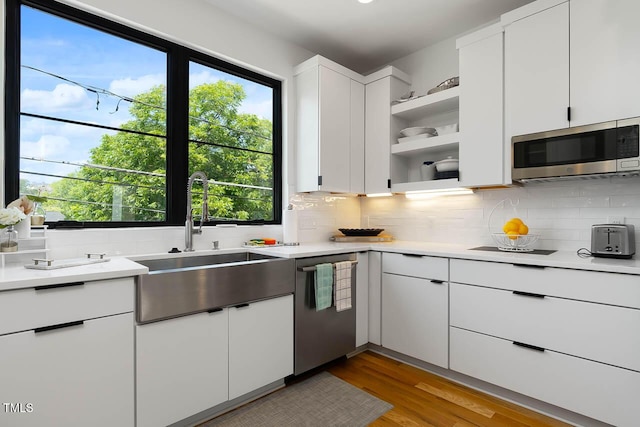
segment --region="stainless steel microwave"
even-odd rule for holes
[[[582,177],[581,176],[597,177],[617,174],[640,173],[640,148],[639,139],[640,117],[602,123],[512,137],[512,180],[517,181],[551,180],[555,178]]]

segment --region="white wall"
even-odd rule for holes
[[[456,37],[445,40],[401,58],[395,61],[390,64],[410,75],[412,79],[411,89],[416,91],[416,95],[424,95],[430,89],[447,79],[458,75],[459,64],[456,46]]]

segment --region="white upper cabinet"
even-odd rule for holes
[[[569,0],[539,0],[501,16],[505,29],[505,128],[507,140],[516,135],[583,125],[640,116],[640,82],[637,78],[640,73],[640,30],[636,18],[640,12],[640,2],[633,0]]]
[[[565,2],[519,19],[518,13],[526,8],[518,9],[503,16],[503,22],[510,17],[516,20],[507,24],[505,28],[505,130],[508,143],[512,136],[569,127],[567,110],[569,103],[569,4]]]
[[[326,59],[317,56],[296,67],[295,76],[297,107],[297,192],[322,191],[350,193],[364,193],[364,86],[361,80],[362,76]]]
[[[505,146],[503,135],[503,30],[499,23],[457,40],[459,52],[460,88],[459,111],[461,133],[459,146],[460,158],[460,185],[465,186],[478,187],[511,184],[509,163],[510,147]]]
[[[640,116],[640,79],[640,27],[637,22],[640,15],[640,3],[636,0],[573,0],[570,4],[570,34],[571,92],[572,126],[581,125]]]
[[[365,153],[365,190],[366,194],[390,193],[391,173],[391,159],[390,150],[391,140],[395,135],[391,118],[391,102],[394,98],[393,89],[399,84],[393,76],[388,76],[367,84],[366,88]],[[400,91],[406,91],[409,86],[404,84]],[[396,96],[402,96],[402,92]]]

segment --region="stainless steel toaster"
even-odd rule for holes
[[[631,258],[635,253],[635,233],[634,226],[627,224],[597,224],[592,226],[591,241],[591,252],[593,256],[601,257],[624,258]]]

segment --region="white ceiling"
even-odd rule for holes
[[[315,53],[320,54],[358,72],[365,73],[387,64],[392,61],[440,41],[457,35],[495,20],[503,13],[528,3],[533,0],[375,0],[369,4],[361,4],[356,0],[204,0],[209,3],[258,27],[279,36]]]

